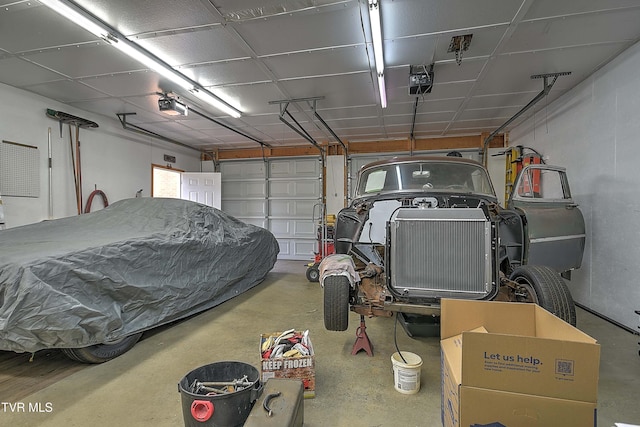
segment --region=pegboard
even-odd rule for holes
[[[0,195],[5,196],[28,197],[32,197],[36,198],[40,196],[40,181],[39,152],[37,147],[17,143],[8,141],[3,141],[0,145]]]

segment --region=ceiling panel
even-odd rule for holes
[[[535,52],[501,55],[492,62],[486,77],[478,86],[476,94],[505,93],[520,91],[539,91],[543,89],[543,81],[539,79],[531,79],[531,75],[537,75],[546,73],[571,72],[571,76],[560,76],[553,87],[557,90],[565,90],[575,85],[581,81],[588,75],[584,70],[597,68],[600,64],[608,58],[612,58],[620,49],[619,45],[602,44],[602,45],[585,46],[547,51],[542,54]]]
[[[227,61],[180,68],[183,73],[190,78],[200,83],[204,86],[213,86],[228,85],[240,83],[253,83],[266,82],[271,81],[263,69],[259,61],[252,59],[242,59],[240,60]]]
[[[65,103],[105,97],[106,95],[95,90],[81,83],[67,80],[62,80],[25,87],[25,89],[49,98]]]
[[[247,58],[247,55],[241,47],[237,45],[229,32],[222,26],[184,33],[163,35],[153,38],[141,39],[138,43],[145,48],[172,66],[199,63],[204,63]]]
[[[381,7],[383,32],[386,38],[411,37],[417,34],[426,34],[447,31],[458,31],[475,27],[504,24],[510,22],[520,6],[520,2],[509,0],[472,1],[464,0],[397,0],[389,2],[382,2]]]
[[[510,52],[537,51],[587,45],[610,44],[624,44],[637,38],[637,32],[635,28],[640,21],[640,7],[638,8],[612,11],[595,14],[586,14],[576,15],[559,18],[538,20],[521,23],[505,45],[504,52]]]
[[[487,108],[473,110],[471,109],[466,109],[459,117],[460,122],[461,121],[481,119],[502,118],[504,122],[509,118],[516,114],[522,108],[518,106],[513,107]]]
[[[115,113],[134,113],[127,121],[202,149],[254,148],[259,144],[192,112],[197,110],[230,127],[276,146],[310,144],[278,119],[284,104],[272,102],[299,99],[286,107],[314,138],[323,141],[333,140],[328,130],[319,128],[307,99],[316,98],[315,108],[339,137],[347,141],[408,139],[415,116],[414,137],[490,133],[542,91],[543,79],[531,80],[530,75],[567,71],[573,74],[558,78],[547,98],[535,107],[535,112],[575,86],[640,38],[640,3],[636,0],[587,1],[525,0],[381,0],[387,108],[381,108],[366,0],[144,0],[75,0],[117,31],[171,64],[195,82],[237,106],[244,114],[237,120],[195,98],[193,94],[169,82],[34,0],[0,0],[0,82],[39,94],[100,115],[120,125]],[[409,65],[427,65],[435,63],[433,91],[418,97],[409,94]],[[188,117],[168,116],[158,110],[159,91],[170,91],[193,110]],[[458,65],[454,52],[447,52],[453,35],[474,34]],[[533,109],[513,124],[534,114]]]
[[[276,105],[270,105],[269,102],[286,98],[279,87],[273,83],[259,83],[255,84],[240,85],[222,88],[222,90],[226,96],[234,100],[235,104],[239,106],[241,110],[248,115],[271,113],[278,114],[280,108]]]
[[[590,13],[589,12],[598,14],[601,11],[606,10],[626,8],[640,7],[637,0],[608,0],[604,2],[600,0],[560,1],[556,0],[535,0],[527,12],[525,20],[537,19],[574,14]]]
[[[451,127],[453,129],[478,129],[482,128],[487,129],[495,129],[502,125],[505,121],[504,118],[493,118],[489,119],[463,120],[456,121]]]
[[[137,111],[139,112],[134,116],[128,116],[127,121],[131,123],[139,123],[143,120],[149,122],[161,120],[163,118],[158,114],[152,113],[148,113],[139,109],[138,107],[122,99],[114,98],[101,98],[101,99],[73,102],[68,103],[75,107],[88,111],[104,115],[112,119],[116,118],[116,114]],[[142,118],[146,115],[146,119]]]
[[[162,86],[162,80],[159,75],[154,72],[144,70],[136,72],[97,76],[95,77],[86,77],[80,80],[94,88],[114,97],[130,97],[145,94],[149,94],[161,91]]]
[[[348,119],[364,117],[364,118],[371,117],[378,117],[379,109],[375,104],[355,107],[347,108],[333,108],[325,109],[322,105],[322,101],[319,101],[317,110],[319,115],[325,120],[344,119]]]
[[[76,78],[139,70],[144,68],[141,64],[114,49],[109,44],[102,42],[62,47],[22,56],[27,60],[47,68],[55,70],[69,77]]]
[[[4,83],[13,86],[20,87],[26,85],[31,85],[64,78],[64,76],[36,65],[24,60],[14,57],[8,57],[0,60],[0,74]]]
[[[0,8],[0,48],[13,53],[34,50],[56,46],[61,46],[96,41],[96,37],[87,31],[71,23],[61,16],[38,3],[34,2],[17,2],[24,6],[19,8],[9,7]]]
[[[356,106],[373,104],[377,103],[377,93],[373,90],[369,72],[328,77],[310,78],[285,81],[280,84],[290,96],[292,98],[324,97],[321,104],[325,108],[333,108],[339,106]]]
[[[259,56],[278,54],[289,52],[305,51],[317,49],[328,49],[338,46],[360,44],[364,43],[362,24],[360,18],[360,8],[357,1],[346,2],[341,8],[323,8],[312,14],[295,14],[269,17],[259,20],[244,22],[236,26],[237,31]]]
[[[311,76],[318,76],[368,72],[369,66],[367,53],[364,45],[340,47],[329,50],[312,51],[296,53],[285,55],[268,57],[263,59],[263,63],[281,80]]]
[[[441,64],[436,64],[434,67],[434,83],[446,83],[470,81],[474,81],[479,77],[480,73],[487,64],[487,60],[479,60],[471,59],[465,61],[459,65],[454,62],[450,62]]]
[[[422,37],[395,39],[385,39],[384,43],[385,59],[385,63],[387,67],[391,68],[399,66],[418,65],[427,65],[435,62],[435,53],[438,40],[438,36],[422,36]]]
[[[429,99],[439,99],[444,100],[446,99],[466,97],[474,86],[475,82],[471,81],[459,82],[449,82],[439,83],[434,77],[434,82],[432,90],[430,94],[426,95]]]
[[[516,106],[524,106],[530,102],[543,88],[542,83],[540,83],[536,91],[513,93],[494,94],[486,95],[478,95],[471,97],[466,106],[469,109],[490,108],[494,108]]]
[[[204,2],[188,0],[133,1],[129,0],[76,0],[76,3],[104,21],[110,24],[119,32],[127,36],[148,32],[154,32],[197,27],[218,22],[205,6]]]
[[[208,135],[212,135],[215,133],[219,133],[229,135],[233,134],[233,132],[224,128],[220,125],[214,122],[201,117],[192,112],[186,116],[173,116],[176,118],[172,119],[184,126],[194,130],[198,130]]]

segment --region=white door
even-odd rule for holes
[[[221,209],[221,173],[217,172],[203,172],[199,173],[193,172],[185,172],[181,174],[181,198]]]

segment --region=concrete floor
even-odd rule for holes
[[[367,332],[374,346],[374,358],[362,352],[352,357],[351,352],[359,317],[351,312],[350,327],[347,332],[328,332],[323,327],[322,292],[318,285],[306,282],[304,262],[279,261],[263,283],[250,291],[211,310],[171,326],[152,331],[127,354],[101,365],[92,365],[22,399],[20,403],[36,405],[42,412],[12,412],[7,404],[0,404],[0,426],[136,426],[173,427],[183,425],[181,402],[177,384],[186,373],[197,367],[218,361],[233,360],[249,363],[259,369],[259,338],[261,333],[289,329],[309,329],[316,353],[316,398],[304,400],[304,418],[306,427],[440,426],[440,351],[438,338],[410,338],[398,325],[397,338],[400,349],[421,355],[423,362],[420,391],[414,395],[401,394],[394,389],[390,356],[395,350],[393,341],[394,323],[391,319],[367,319]],[[602,343],[599,391],[598,426],[611,427],[616,421],[640,425],[640,375],[639,338],[582,310],[578,310],[578,327]]]

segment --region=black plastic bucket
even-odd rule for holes
[[[178,384],[178,389],[181,394],[183,418],[186,427],[240,427],[245,423],[254,403],[260,395],[263,387],[259,380],[259,371],[251,365],[245,363],[232,361],[225,361],[202,366],[189,372]],[[242,378],[247,375],[247,380],[251,385],[241,390],[226,394],[210,395],[193,393],[191,386],[195,380],[202,382],[224,382],[237,380]]]

